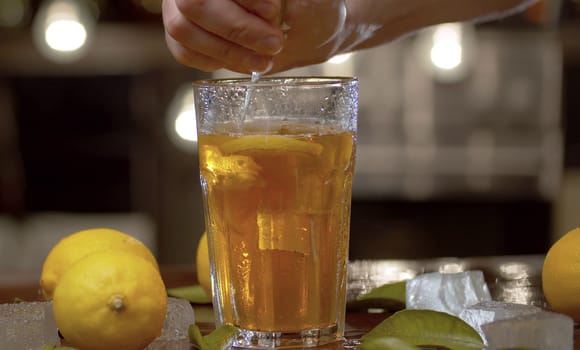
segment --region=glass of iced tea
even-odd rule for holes
[[[237,327],[241,331],[233,345],[240,347],[257,348],[317,346],[342,340],[344,326],[346,281],[352,184],[355,154],[358,99],[358,81],[354,78],[330,77],[270,77],[253,83],[248,79],[207,80],[194,83],[201,179],[209,246],[214,308],[217,326],[227,324]]]

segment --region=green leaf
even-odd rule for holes
[[[464,350],[483,349],[485,346],[480,336],[475,330],[462,320],[449,314],[432,310],[408,310],[410,309],[397,312],[386,319],[361,338],[362,343],[381,337],[393,337],[398,338],[412,345],[419,346],[435,346],[444,347],[453,350]]]
[[[188,332],[191,342],[201,350],[222,350],[228,348],[236,335],[238,334],[239,330],[231,325],[225,325],[216,329],[207,335],[203,336],[198,326],[193,324],[188,327]]]
[[[420,348],[411,345],[407,343],[400,339],[392,337],[379,337],[375,338],[372,338],[367,341],[363,342],[360,347],[361,350],[420,350]]]
[[[207,304],[212,302],[211,298],[200,285],[190,285],[192,286],[187,286],[167,289],[168,296],[187,300],[193,303],[200,304]]]
[[[378,287],[372,289],[368,292],[357,297],[357,300],[362,300],[385,299],[389,299],[405,303],[406,297],[406,285],[407,281],[401,281],[399,282],[391,283],[382,285]]]
[[[347,306],[350,310],[358,309],[381,308],[391,311],[397,311],[405,308],[406,292],[406,281],[402,281],[398,282],[386,284],[372,289],[368,292],[357,297],[355,301],[350,301]]]

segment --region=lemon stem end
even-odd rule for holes
[[[109,301],[109,307],[114,311],[118,312],[122,311],[125,307],[124,301],[124,297],[121,295],[116,294],[116,295],[111,296],[110,300]]]

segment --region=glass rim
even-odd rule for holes
[[[358,82],[358,77],[340,76],[266,76],[255,82],[252,82],[251,77],[231,78],[203,79],[193,81],[193,87],[244,87],[248,86],[259,87],[267,87],[284,86],[288,87],[295,86],[322,86],[345,85]]]

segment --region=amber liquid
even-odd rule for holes
[[[201,135],[199,141],[200,163],[211,254],[213,260],[214,296],[219,320],[223,324],[230,324],[249,330],[272,332],[291,332],[337,326],[344,320],[347,260],[355,138],[352,133],[318,129],[314,134],[305,127],[286,126],[264,134],[256,133],[250,136],[214,135]]]

